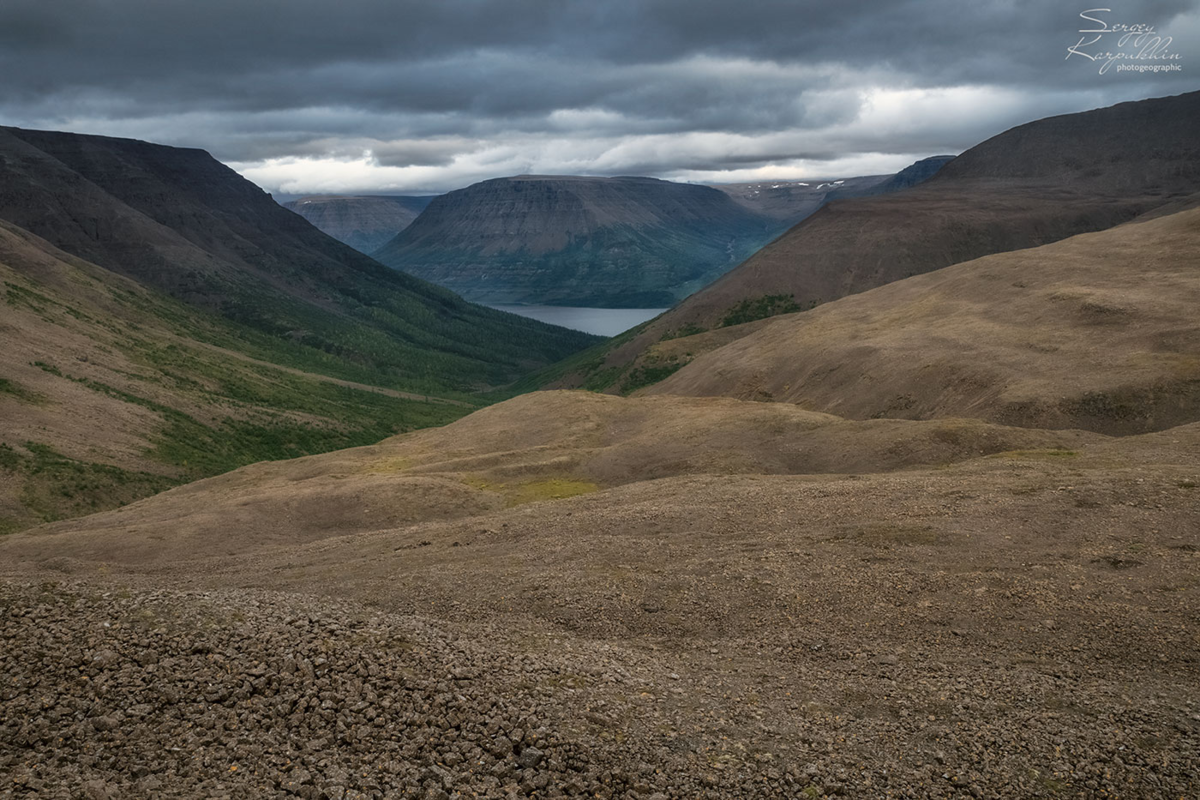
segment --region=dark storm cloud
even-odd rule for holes
[[[1112,21],[1146,22],[1173,36],[1185,69],[1169,76],[1097,75],[1093,65],[1063,58],[1092,2],[917,0],[887,3],[846,0],[839,2],[671,0],[588,2],[568,0],[439,0],[435,2],[272,0],[3,0],[0,11],[0,120],[9,124],[72,128],[205,147],[222,159],[247,164],[283,159],[364,159],[386,168],[422,168],[412,179],[441,190],[496,169],[537,168],[541,171],[687,173],[812,161],[850,164],[860,154],[922,155],[963,149],[1003,127],[1044,115],[1195,88],[1194,71],[1200,68],[1200,0],[1137,0],[1108,13]]]

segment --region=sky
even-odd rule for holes
[[[440,193],[490,178],[519,174],[643,175],[705,183],[842,177],[893,172],[929,154],[955,154],[1016,124],[1056,114],[1200,89],[1200,0],[913,0],[896,2],[769,0],[340,0],[1,0],[0,10],[0,124],[120,136],[204,149],[272,193]],[[1104,70],[1103,52],[1118,56]]]

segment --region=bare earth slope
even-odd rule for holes
[[[884,196],[831,203],[772,242],[741,265],[647,325],[637,335],[613,344],[605,354],[600,369],[627,371],[634,360],[663,337],[808,308],[911,276],[990,254],[1046,244],[1079,233],[1106,229],[1171,201],[1200,191],[1200,97],[1200,93],[1128,103],[1084,113],[1045,119],[1007,131],[958,156],[927,181],[911,189]],[[553,384],[560,387],[580,386],[588,376],[582,370]]]
[[[1085,428],[1113,434],[1161,429],[1200,419],[1200,209],[1193,209],[1040,247],[990,256],[898,282],[802,313],[784,316],[739,339],[703,355],[648,391],[667,394],[714,395],[776,400],[853,418],[966,416],[1015,425]],[[664,344],[686,352],[687,339]]]
[[[406,228],[427,206],[434,196],[348,196],[312,195],[286,203],[284,207],[302,216],[321,231],[363,253],[370,254],[377,250]]]
[[[362,798],[377,790],[432,796],[450,793],[744,798],[840,795],[889,797],[1191,796],[1198,790],[1200,726],[1192,690],[1200,673],[1193,619],[1200,605],[1199,425],[1118,441],[1094,434],[1007,429],[967,422],[845,421],[780,405],[718,399],[616,398],[569,393],[519,398],[438,431],[421,432],[366,449],[250,468],[164,494],[71,528],[61,525],[0,540],[0,563],[6,570],[0,769],[20,786],[92,787],[116,796],[227,794],[242,797],[305,789]],[[857,466],[856,458],[875,459],[886,472],[817,474]],[[79,758],[101,743],[116,759]],[[638,472],[657,448],[669,448],[649,472]],[[687,418],[695,418],[694,441],[679,441]]]
[[[1007,428],[966,420],[915,422],[890,420],[851,422],[786,406],[711,398],[661,398],[627,399],[573,392],[531,394],[479,411],[448,426],[391,439],[374,446],[287,461],[263,463],[176,489],[137,505],[39,530],[59,532],[55,552],[61,557],[176,561],[207,555],[240,555],[269,545],[288,544],[391,526],[471,516],[518,504],[672,476],[712,474],[818,474],[896,470],[918,465],[939,465],[1004,451],[1028,449],[1067,449],[1102,438],[1079,432],[1048,432]],[[40,537],[5,540],[13,548],[44,541]]]

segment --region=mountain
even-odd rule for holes
[[[387,268],[322,233],[205,152],[105,137],[0,128],[0,218],[40,237],[68,253],[270,337],[283,363],[304,368],[314,363],[343,378],[428,393],[465,391],[509,382],[533,366],[567,354],[593,338],[468,304],[448,291]]]
[[[771,181],[730,184],[713,184],[713,187],[727,194],[736,202],[750,211],[776,219],[790,226],[812,214],[831,199],[859,196],[886,184],[896,176],[884,175],[870,176],[806,181]]]
[[[0,330],[5,346],[0,352],[0,533],[122,505],[171,486],[264,459],[286,458],[372,442],[401,431],[449,421],[471,411],[478,403],[442,400],[328,377],[316,358],[307,370],[280,365],[300,353],[286,351],[266,336],[197,309],[60,250],[18,227],[0,220],[0,278],[4,290]]]
[[[1200,119],[1200,92],[1123,104],[1112,107],[1036,121],[998,135],[949,161],[928,181],[896,193],[829,203],[733,270],[656,319],[583,359],[584,368],[569,370],[551,385],[622,389],[632,373],[654,364],[634,364],[647,349],[665,338],[711,330],[806,309],[900,279],[991,254],[1041,245],[1080,233],[1107,229],[1200,189],[1200,140],[1194,134]]]
[[[832,203],[788,234],[841,243],[842,295],[800,312],[795,295],[751,297],[707,332],[674,324],[642,350],[632,370],[598,347],[557,366],[637,394],[536,391],[429,428],[469,409],[255,360],[248,347],[278,348],[280,339],[114,273],[0,220],[4,302],[0,431],[25,443],[0,448],[0,499],[31,509],[92,499],[100,512],[0,536],[0,775],[9,794],[78,797],[592,797],[609,798],[982,797],[1198,797],[1200,790],[1196,688],[1200,601],[1200,227],[1194,140],[1155,102],[1027,130],[894,195]],[[267,448],[304,452],[284,423],[318,436],[353,438],[375,421],[400,433],[366,446],[244,466],[120,505],[191,470]],[[179,243],[118,206],[85,230],[132,224]],[[197,239],[209,219],[187,205],[179,228]],[[122,462],[121,473],[81,466],[90,449]],[[658,322],[617,342],[628,348]]]
[[[902,280],[803,312],[777,317],[742,337],[700,355],[699,342],[680,339],[659,344],[656,356],[676,364],[695,358],[646,392],[678,395],[720,395],[782,402],[855,419],[972,417],[1006,425],[1083,429],[1112,434],[1142,433],[1200,421],[1200,223],[1200,209],[1192,208],[1033,248],[993,255]]]
[[[597,339],[468,304],[446,291],[394,272],[327,237],[202,152],[114,139],[0,129],[0,330],[5,346],[0,353],[0,534],[41,522],[119,506],[164,488],[264,459],[285,458],[377,441],[391,434],[455,419],[481,404],[470,392],[507,382]]]
[[[868,187],[854,195],[839,194],[835,199],[847,199],[851,196],[865,196],[890,193],[911,187],[930,179],[956,157],[949,155],[937,155],[920,160],[902,170],[881,183]]]
[[[1200,594],[1200,193],[1177,194],[1166,169],[1164,194],[1131,221],[898,279],[809,309],[658,340],[638,369],[675,371],[632,397],[573,391],[535,392],[365,446],[244,466],[105,511],[0,536],[0,772],[15,791],[99,797],[214,796],[542,796],[767,798],[913,796],[1195,796],[1200,789],[1194,698]],[[26,437],[25,446],[0,448],[6,497],[50,503],[155,478],[91,470],[49,485],[45,471],[78,469],[34,438],[52,432],[67,446],[179,459],[228,457],[230,447],[280,440],[256,429],[270,405],[312,431],[352,430],[371,415],[349,393],[371,390],[250,360],[236,349],[239,326],[88,263],[9,223],[0,223],[0,264],[6,265],[3,369],[21,367],[0,388],[0,424]],[[463,407],[413,401],[403,411],[456,416]],[[147,454],[136,434],[157,416],[166,421]],[[337,400],[358,413],[338,424]],[[241,435],[205,439],[219,425]]]
[[[650,307],[670,305],[737,264],[782,229],[777,221],[746,210],[716,188],[635,177],[607,178],[526,175],[485,181],[434,199],[414,223],[374,254],[383,263],[457,291],[470,300],[501,304],[519,303],[612,307]]]
[[[427,207],[433,196],[354,196],[310,195],[283,204],[285,208],[301,215],[321,231],[365,254],[376,251],[403,230]]]

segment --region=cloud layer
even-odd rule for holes
[[[1200,0],[1139,0],[1097,15],[1110,23],[1147,23],[1167,37],[1182,69],[1171,73],[1099,73],[1097,63],[1066,54],[1091,24],[1079,16],[1091,3],[996,0],[967,4],[954,0],[803,2],[795,0],[611,0],[435,0],[430,2],[293,0],[5,0],[0,12],[0,123],[118,135],[207,149],[272,192],[439,192],[491,177],[518,173],[643,174],[701,182],[891,172],[922,156],[960,151],[1006,128],[1038,117],[1195,89],[1200,68]],[[1117,48],[1117,35],[1106,34],[1093,50]]]

